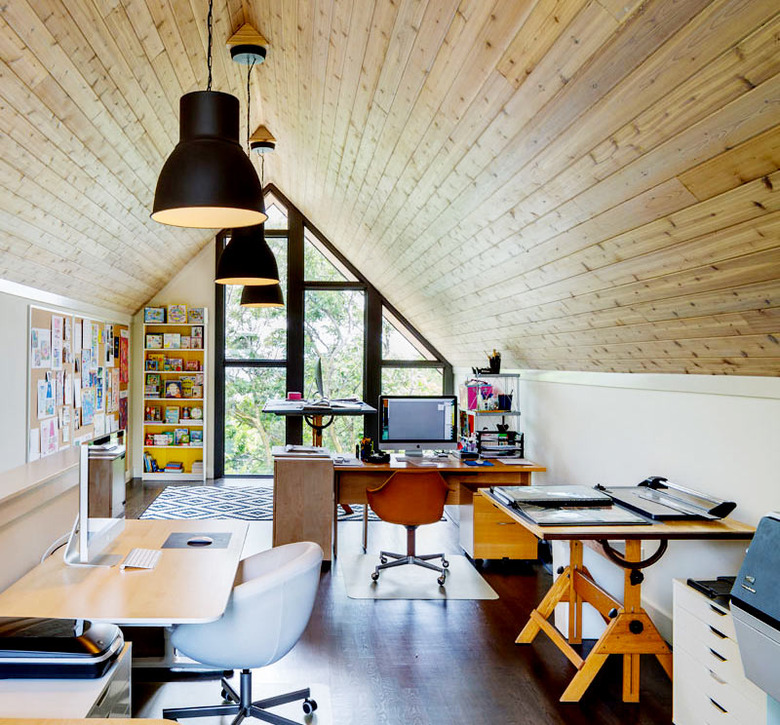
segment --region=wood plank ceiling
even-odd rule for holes
[[[780,6],[773,0],[215,0],[215,87],[245,98],[243,70],[231,63],[223,42],[246,21],[270,40],[268,60],[253,73],[253,127],[263,121],[277,139],[277,148],[264,172],[455,365],[484,364],[484,350],[501,349],[506,365],[543,369],[779,375],[780,366]],[[0,6],[2,144],[0,156],[0,277],[135,311],[214,234],[160,227],[147,219],[158,171],[177,138],[178,97],[205,85],[206,0],[11,0]]]

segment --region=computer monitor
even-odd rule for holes
[[[398,396],[382,395],[379,399],[379,442],[381,450],[386,448],[406,451],[406,455],[421,455],[424,449],[443,450],[455,450],[457,446],[457,400],[455,396]]]
[[[104,555],[107,546],[123,531],[125,523],[124,510],[120,515],[108,517],[97,516],[90,512],[90,486],[96,484],[98,476],[90,477],[90,462],[95,462],[102,458],[109,459],[112,477],[120,477],[124,484],[124,465],[125,459],[124,430],[108,435],[104,435],[82,442],[79,449],[79,511],[65,551],[65,563],[75,566],[112,566],[122,560],[121,555]]]

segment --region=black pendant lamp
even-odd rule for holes
[[[210,0],[208,20],[208,90],[189,93],[180,98],[180,140],[166,161],[158,178],[151,218],[160,223],[182,227],[223,229],[262,224],[266,219],[261,185],[254,167],[243,151],[239,141],[239,101],[235,96],[211,90],[212,76],[212,0]]]
[[[241,307],[257,307],[264,308],[284,306],[284,299],[280,284],[277,283],[273,285],[255,286],[244,286],[242,293],[240,303]]]
[[[220,284],[260,286],[278,284],[279,280],[278,266],[273,253],[265,239],[263,224],[251,227],[236,228],[232,232],[232,238],[221,253],[218,263],[215,281]]]
[[[274,254],[265,240],[263,224],[253,226],[233,229],[231,239],[222,252],[218,261],[215,282],[221,284],[255,286],[278,286],[279,280],[278,266]],[[247,146],[250,146],[249,134],[251,99],[251,74],[254,63],[249,66],[247,73]],[[261,169],[265,167],[261,157]],[[279,289],[279,299],[281,299],[281,289]]]

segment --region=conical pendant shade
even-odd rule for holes
[[[246,307],[284,307],[284,300],[280,284],[275,285],[249,286],[244,286],[241,297],[240,305]]]
[[[180,140],[165,163],[158,179],[151,218],[161,223],[181,227],[222,229],[260,224],[267,219],[260,183],[253,165],[239,144],[239,103],[237,98],[229,94],[213,91],[197,91],[183,95],[180,100]]]
[[[222,284],[259,286],[278,284],[279,280],[278,266],[272,251],[265,240],[263,224],[254,226],[234,229],[230,241],[222,252],[217,265],[216,282]]]

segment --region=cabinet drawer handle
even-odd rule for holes
[[[726,685],[726,681],[718,677],[712,670],[708,669],[709,674],[713,680],[722,685]]]
[[[721,655],[713,649],[711,647],[709,650],[713,656],[717,658],[719,661],[723,662],[727,661],[727,658]]]
[[[709,628],[713,634],[714,634],[721,639],[727,639],[726,635],[710,625]]]
[[[709,605],[710,609],[714,612],[720,616],[726,616],[727,613],[721,610],[717,607],[711,604]]]
[[[709,698],[710,701],[714,707],[715,707],[723,713],[728,713],[728,711],[711,698]]]

